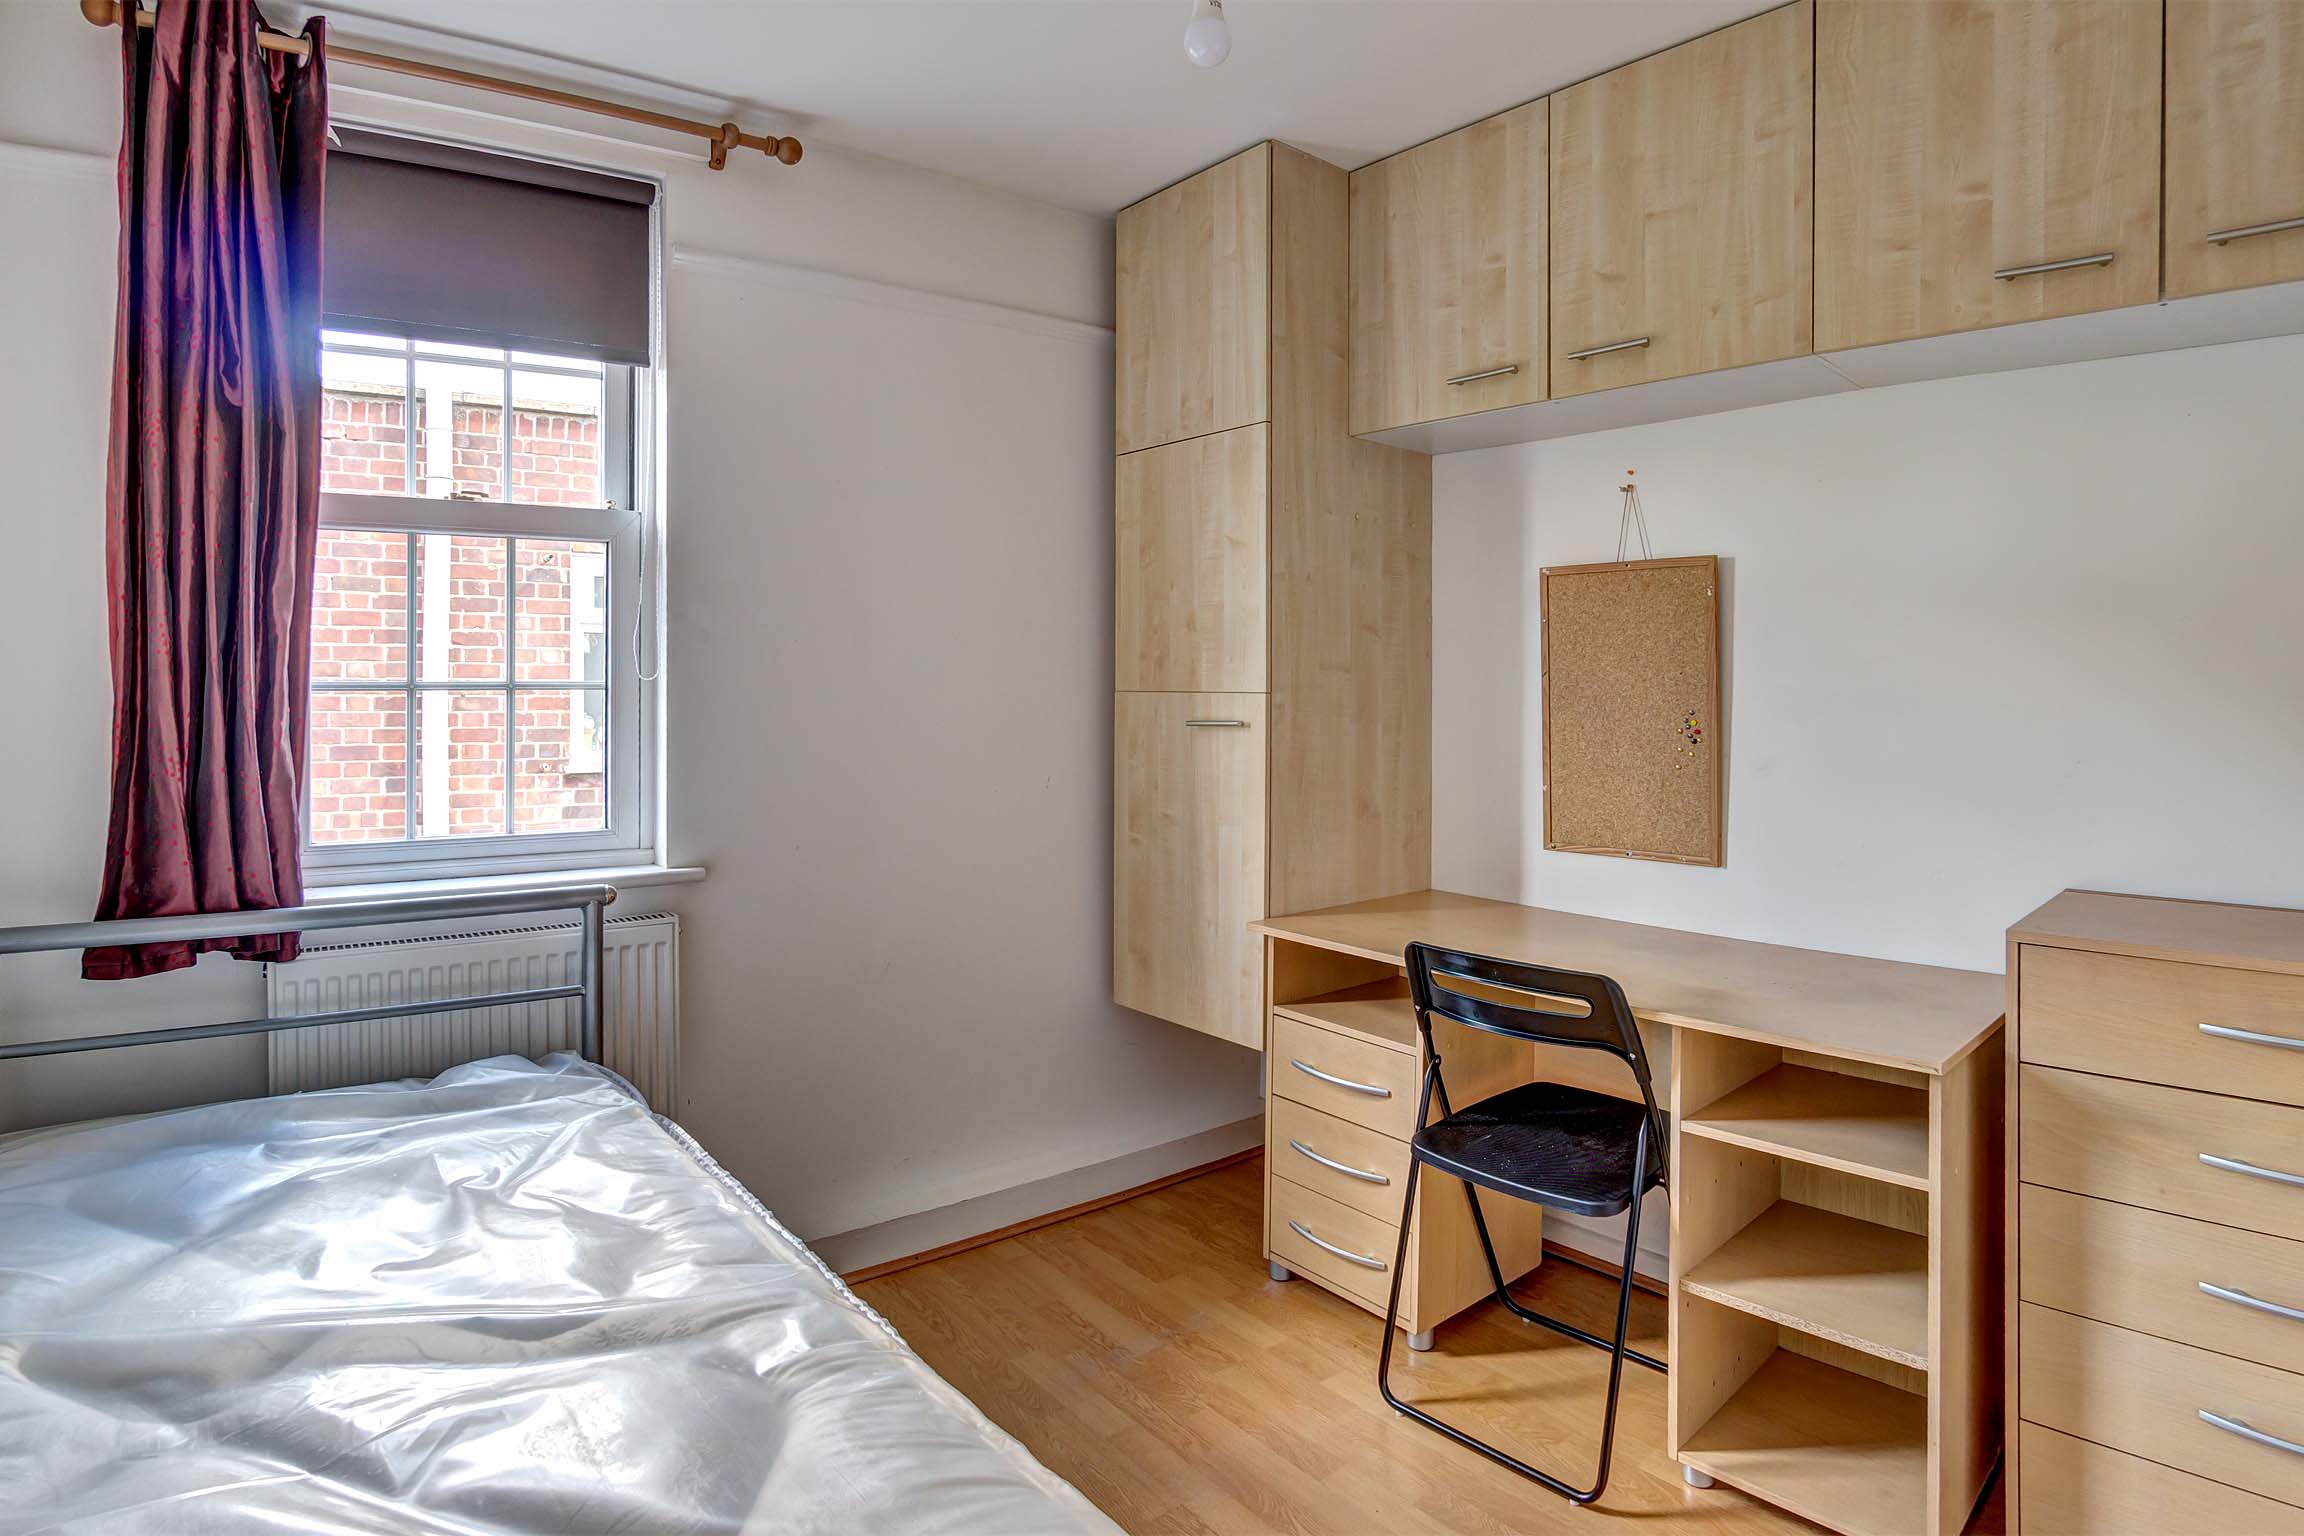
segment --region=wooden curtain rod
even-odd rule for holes
[[[708,166],[714,170],[723,169],[730,148],[755,148],[785,165],[797,164],[804,153],[796,137],[748,134],[733,123],[711,124],[530,84],[339,46],[330,46],[329,57],[334,61],[517,97],[703,138],[710,143]],[[119,0],[80,0],[80,8],[87,21],[100,26],[120,25],[125,11]],[[263,30],[258,37],[260,49],[306,57],[311,47],[306,39]],[[151,28],[158,20],[155,12],[136,8],[132,13],[137,26]]]

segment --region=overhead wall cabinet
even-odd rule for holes
[[[2194,295],[2304,279],[2304,0],[2168,0],[2166,38],[2166,291],[2171,295]]]
[[[1351,177],[1352,259],[1351,430],[1360,434],[1546,399],[1547,240],[1548,102],[1538,100],[1359,169]]]
[[[1425,457],[1349,437],[1349,191],[1345,172],[1283,145],[1263,144],[1120,212],[1116,239],[1115,694],[1113,998],[1124,1005],[1254,1048],[1265,1044],[1262,953],[1246,924],[1269,914],[1416,889],[1430,882],[1430,463]]]
[[[2161,9],[2152,3],[2077,3],[2073,0],[1944,0],[1922,5],[1882,5],[1863,0],[1817,0],[1817,348],[1827,351],[2152,302],[2159,297]]]
[[[1812,4],[1803,0],[1556,92],[1551,98],[1551,393],[1559,397],[1794,357],[1812,351],[1811,194],[1814,138],[1811,108]]]

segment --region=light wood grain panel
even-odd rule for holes
[[[1403,1142],[1412,1130],[1419,1087],[1419,1064],[1417,1058],[1355,1036],[1319,1028],[1277,1012],[1270,1021],[1270,1092],[1275,1098],[1288,1098]],[[1347,1088],[1325,1080],[1321,1074],[1359,1086]]]
[[[1261,947],[1246,925],[1265,911],[1266,700],[1257,694],[1120,693],[1115,696],[1113,998],[1120,1004],[1257,1049],[1263,1042]],[[1199,728],[1186,724],[1193,719],[1239,719],[1238,728]]]
[[[1683,1133],[1733,1142],[1779,1155],[1922,1189],[1928,1187],[1930,1134],[1927,1090],[1785,1063],[1695,1111],[1681,1122]]]
[[[1120,691],[1261,692],[1267,688],[1268,427],[1253,425],[1122,456],[1115,465],[1115,686]]]
[[[1817,0],[1816,348],[1827,351],[2155,301],[2159,295],[2160,6],[2138,0],[1936,0],[1923,4],[1880,4],[1867,0]],[[1997,281],[1996,269],[2110,252],[2112,264]]]
[[[1275,1095],[1269,1105],[1267,1155],[1278,1176],[1396,1225],[1403,1206],[1405,1177],[1409,1160],[1408,1145],[1381,1132]],[[1330,1168],[1312,1154],[1346,1165],[1354,1174]]]
[[[2304,217],[2304,0],[2167,0],[2166,290],[2173,297],[2304,279],[2304,228],[2259,234],[2217,245],[2206,238],[2214,232]]]
[[[1540,99],[1359,169],[1351,176],[1351,431],[1363,433],[1545,399],[1546,370],[1548,104]],[[1501,368],[1510,374],[1452,385],[1453,377]]]
[[[1551,97],[1551,394],[1560,397],[1806,354],[1813,344],[1812,172],[1813,168],[1812,5],[1802,0],[1562,90]],[[1572,352],[1641,337],[1647,345],[1577,361]]]
[[[1317,1277],[1381,1315],[1390,1288],[1399,1235],[1398,1213],[1387,1218],[1356,1209],[1276,1175],[1269,1183],[1272,1256],[1294,1273]],[[1416,1294],[1412,1268],[1402,1290],[1399,1319],[1413,1323]],[[1374,1269],[1321,1248],[1323,1241],[1358,1258],[1376,1261]]]
[[[2020,1364],[2026,1413],[2032,1422],[2291,1504],[2304,1504],[2304,1457],[2262,1446],[2201,1420],[2201,1409],[2235,1418],[2263,1432],[2304,1443],[2304,1379],[2262,1364],[2213,1353],[2026,1303],[2022,1308]]]
[[[2059,1433],[2038,1425],[2022,1425],[2020,1458],[2024,1485],[2023,1529],[2038,1536],[2304,1536],[2304,1510]]]
[[[2209,1295],[2199,1288],[2204,1281],[2304,1311],[2304,1243],[2026,1184],[2019,1195],[2024,1238],[2020,1278],[2022,1298],[2042,1305],[2304,1374],[2304,1324]]]
[[[1273,325],[1274,417],[1271,601],[1273,713],[1271,875],[1273,910],[1313,907],[1421,887],[1430,880],[1431,786],[1431,460],[1426,456],[1353,439],[1344,431],[1349,399],[1349,193],[1346,172],[1285,146],[1272,147],[1274,282]]]
[[[1926,1237],[1779,1200],[1682,1276],[1684,1291],[1920,1370],[1928,1366],[1929,1246]]]
[[[2304,1239],[2304,1188],[2206,1165],[2199,1160],[2203,1153],[2236,1159],[2269,1169],[2304,1176],[2304,1110],[2026,1065],[2021,1069],[2020,1174],[2023,1181],[2293,1239]]]
[[[1410,1252],[1410,1273],[1416,1284],[1415,1304],[1406,1323],[1411,1333],[1437,1327],[1493,1293],[1493,1282],[1474,1229],[1464,1183],[1426,1168],[1423,1173]],[[1509,1283],[1522,1277],[1543,1262],[1543,1211],[1540,1206],[1485,1192],[1478,1197],[1503,1274]]]
[[[2231,967],[2304,974],[2304,910],[2149,897],[2067,889],[2010,928],[2010,941]]]
[[[1837,1531],[1892,1536],[1921,1529],[1927,1503],[1927,1433],[1924,1398],[1780,1349],[1687,1441],[1682,1459],[1723,1480]]]
[[[1962,1531],[2003,1447],[2003,1203],[2006,1191],[2002,1141],[2004,1074],[1997,1042],[1973,1054],[1930,1086],[1931,1187],[1928,1228],[1930,1287],[1927,1320],[1932,1376],[1930,1387],[1930,1529],[1944,1536]]]
[[[2304,977],[2025,945],[2020,958],[2025,994],[2024,1061],[2304,1106]],[[2234,1028],[2294,1042],[2290,1047],[2203,1034],[2202,1024]]]
[[[1382,978],[1301,1000],[1275,1005],[1277,1010],[1318,1027],[1360,1037],[1374,1044],[1412,1055],[1421,1055],[1422,1043],[1405,977],[1390,973]]]
[[[1270,146],[1259,145],[1119,212],[1115,234],[1115,451],[1124,453],[1269,419],[1270,411]]]

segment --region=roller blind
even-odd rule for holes
[[[613,363],[647,365],[650,359],[650,208],[656,189],[645,182],[341,128],[327,170],[323,278],[324,323],[335,328],[594,357]]]

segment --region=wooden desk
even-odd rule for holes
[[[2000,1451],[2001,976],[1690,934],[1430,890],[1252,923],[1266,942],[1266,1006],[1273,1067],[1266,1150],[1269,1261],[1380,1315],[1390,1277],[1350,1258],[1391,1255],[1421,1052],[1401,964],[1410,941],[1611,976],[1622,986],[1656,1055],[1670,1041],[1671,1373],[1669,1447],[1695,1482],[1716,1478],[1836,1530],[1878,1536],[1961,1531]],[[1419,1209],[1397,1323],[1423,1345],[1436,1325],[1488,1294],[1463,1208],[1437,1179]],[[1461,1032],[1441,1043],[1459,1104],[1532,1077],[1630,1095],[1620,1064]],[[1513,1276],[1541,1261],[1539,1215],[1494,1197],[1483,1203]],[[1330,1086],[1339,1077],[1389,1096]]]

